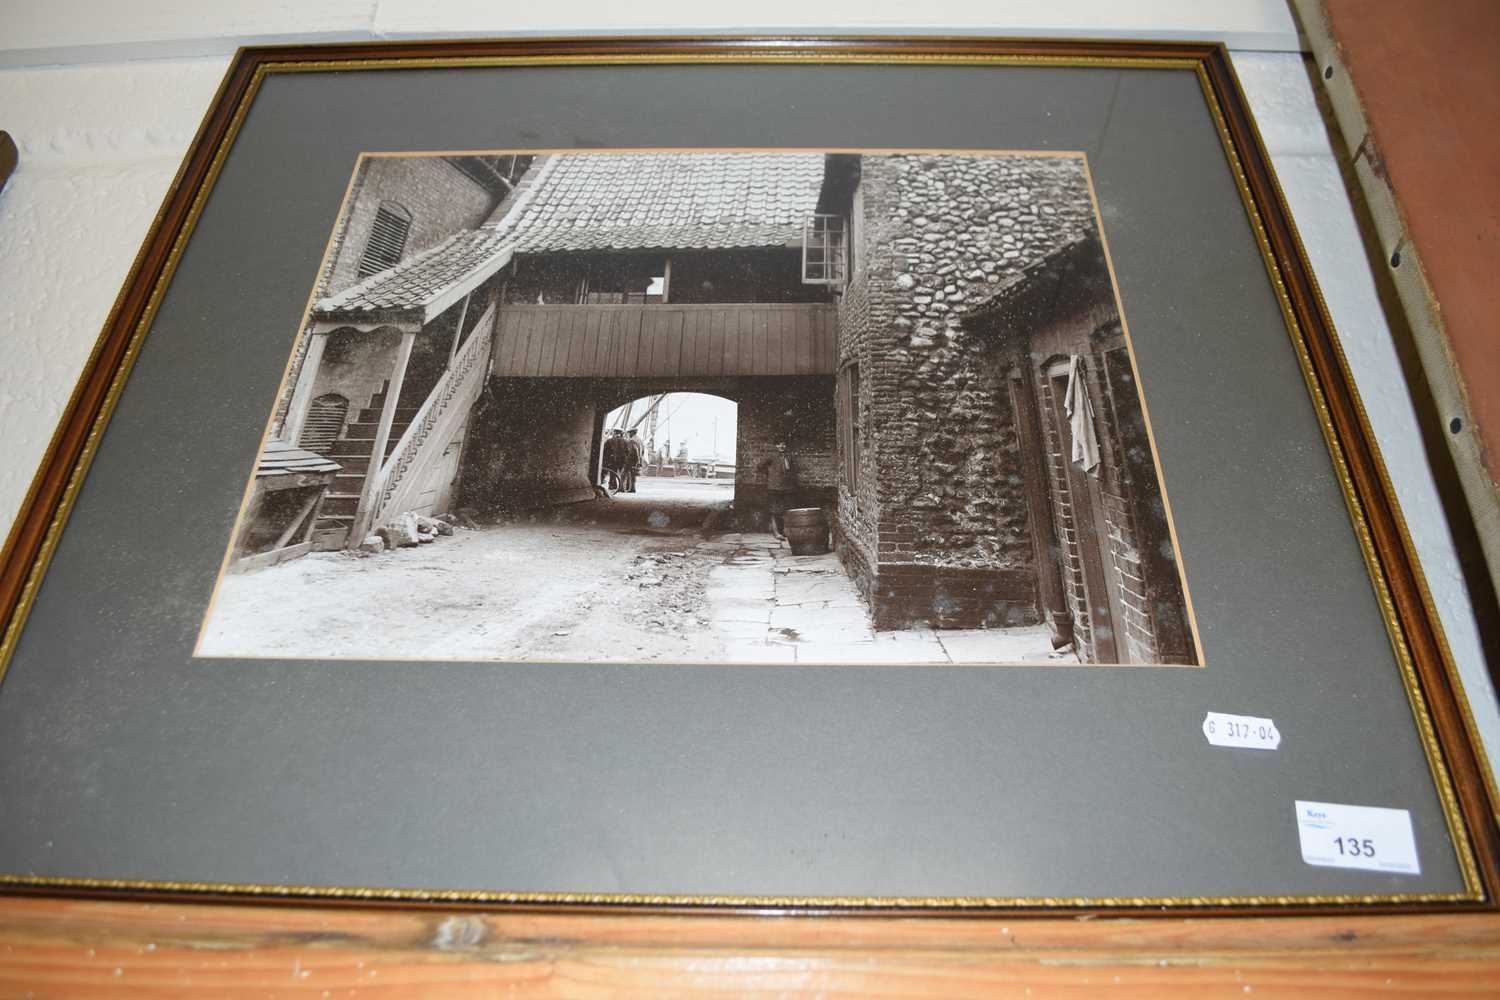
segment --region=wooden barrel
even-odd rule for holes
[[[789,509],[784,516],[785,532],[793,554],[800,555],[824,554],[830,550],[828,542],[830,527],[827,511],[822,507]]]

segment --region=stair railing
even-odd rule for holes
[[[444,372],[412,419],[389,456],[381,463],[372,495],[374,499],[369,523],[374,526],[389,512],[407,475],[418,462],[424,446],[457,400],[467,407],[477,397],[476,384],[481,384],[488,366],[487,361],[494,333],[495,303],[491,304],[473,327],[468,340],[460,347],[451,364]]]

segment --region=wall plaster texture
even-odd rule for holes
[[[1221,41],[1234,49],[1296,51],[1302,42],[1287,0],[1002,0],[929,0],[921,4],[895,0],[762,0],[748,13],[744,5],[693,0],[648,0],[627,5],[611,0],[577,0],[548,4],[497,4],[490,0],[257,0],[135,0],[127,5],[100,0],[53,0],[46,3],[0,2],[0,67],[229,55],[241,44],[510,35],[728,33],[925,33],[1065,37],[1126,37]]]
[[[79,49],[76,35],[54,25],[27,36],[32,54],[0,51],[0,65],[21,65],[43,51],[72,53],[74,64],[0,70],[0,126],[11,132],[20,148],[20,165],[0,198],[0,433],[0,523],[8,530],[80,370],[227,64],[227,56],[124,62],[100,61],[102,49]],[[1500,771],[1500,714],[1486,670],[1470,605],[1387,322],[1381,308],[1351,206],[1300,56],[1293,52],[1234,52],[1234,59],[1327,300],[1397,491],[1492,763]],[[394,35],[422,34],[384,4],[373,5],[400,23]],[[190,48],[214,52],[211,29],[202,29]],[[1259,21],[1281,42],[1279,20]],[[121,58],[121,50],[103,50],[103,57]],[[361,20],[368,38],[375,26]]]

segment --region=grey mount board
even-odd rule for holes
[[[192,237],[77,501],[0,692],[0,872],[105,879],[626,894],[1051,897],[1312,895],[1462,891],[1462,879],[1381,616],[1284,323],[1196,76],[1190,71],[1010,67],[713,65],[271,74],[264,83]],[[194,660],[189,655],[320,257],[361,151],[709,146],[1083,150],[1090,161],[1207,657],[1205,668],[676,667]],[[1414,877],[1310,867],[1299,858],[1294,799],[1411,809],[1422,872]],[[1199,727],[1206,710],[1274,717],[1284,739],[1273,754],[1209,748]]]

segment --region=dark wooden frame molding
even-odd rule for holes
[[[1409,651],[1414,714],[1435,770],[1449,776],[1461,839],[1466,832],[1477,870],[1473,899],[1406,903],[1333,902],[1304,905],[1227,906],[1211,900],[1190,902],[1193,914],[1338,913],[1358,903],[1358,912],[1496,911],[1500,885],[1500,835],[1495,788],[1412,544],[1339,343],[1224,46],[1218,44],[932,38],[783,37],[679,38],[551,39],[274,46],[241,49],[233,61],[129,273],[49,447],[0,558],[0,672],[12,648],[99,438],[192,225],[259,82],[266,73],[413,66],[643,62],[900,62],[1163,66],[1196,69],[1215,115],[1299,355],[1375,581],[1388,597],[1384,614]],[[698,909],[827,911],[816,901],[724,901],[684,904],[670,898],[619,903],[587,898],[541,901],[443,894],[340,893],[298,888],[105,883],[36,878],[0,882],[0,890],[25,893],[172,898],[503,906],[561,913],[581,909]],[[1150,900],[1122,900],[1029,911],[1074,916],[1085,911],[1186,915]],[[897,912],[876,902],[860,912]],[[939,912],[965,912],[961,904]]]

